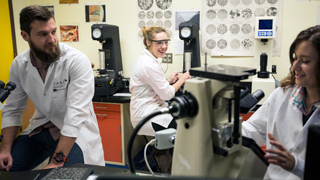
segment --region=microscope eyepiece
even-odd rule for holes
[[[0,81],[0,88],[4,88],[5,87],[5,83],[2,81]]]
[[[6,86],[3,86],[6,84],[1,81],[0,82],[0,103],[4,102],[9,95],[10,95],[11,91],[15,89],[16,88],[16,84],[12,82],[8,82]]]

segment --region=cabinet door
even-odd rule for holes
[[[96,114],[101,136],[104,153],[105,161],[109,161],[122,163],[122,155],[121,130],[120,132],[121,125],[121,121],[120,112],[117,113],[119,118],[115,118],[115,116],[110,115],[113,113],[109,112],[105,112],[98,111]]]

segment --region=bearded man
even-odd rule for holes
[[[94,91],[94,77],[90,62],[84,54],[77,50],[65,44],[59,44],[57,37],[57,29],[54,18],[50,11],[46,8],[38,5],[34,5],[23,8],[20,13],[20,23],[21,35],[24,40],[28,42],[30,48],[17,56],[10,67],[9,81],[14,82],[17,86],[16,88],[7,99],[4,105],[2,124],[1,128],[3,137],[0,148],[0,169],[7,171],[22,171],[31,170],[36,167],[49,157],[49,164],[44,168],[54,168],[79,163],[98,165],[105,166],[103,150],[98,126],[92,103]],[[17,136],[18,131],[22,123],[21,116],[27,105],[28,97],[32,101],[35,106],[35,112],[28,127]]]

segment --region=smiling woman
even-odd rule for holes
[[[291,65],[289,75],[281,81],[280,87],[273,91],[263,105],[246,121],[242,123],[242,135],[254,139],[260,146],[266,144],[266,158],[270,164],[265,177],[268,179],[303,179],[305,165],[307,134],[309,126],[320,121],[320,53],[316,50],[320,49],[320,26],[314,26],[300,32],[291,45],[289,51],[289,56]]]
[[[167,106],[166,100],[170,100],[185,81],[190,78],[189,72],[184,73],[179,79],[178,73],[177,71],[172,74],[169,79],[166,80],[163,70],[157,59],[164,57],[170,41],[168,33],[165,28],[157,26],[153,26],[149,28],[143,27],[141,30],[143,34],[143,42],[146,49],[142,50],[142,54],[134,64],[130,78],[130,84],[131,100],[130,107],[131,121],[134,128],[144,117],[145,117],[151,113]],[[167,128],[176,128],[176,122],[170,114],[163,114],[152,119],[152,121],[144,125],[141,129],[138,134],[153,136],[155,135],[155,131]]]

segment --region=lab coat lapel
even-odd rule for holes
[[[30,58],[28,58],[28,64],[26,69],[27,73],[31,74],[38,82],[38,83],[43,85],[44,84],[37,69],[32,65]]]
[[[319,110],[320,108],[317,108],[315,111],[304,126],[301,131],[297,137],[296,141],[295,146],[306,146],[306,144],[307,138],[306,140],[308,133],[308,129],[310,125],[316,122],[319,122]],[[301,120],[302,122],[302,119]]]

